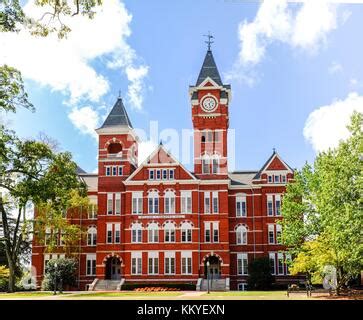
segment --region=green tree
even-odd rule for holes
[[[355,277],[363,268],[363,180],[363,135],[362,130],[363,114],[355,112],[352,117],[349,128],[351,135],[347,140],[340,142],[338,147],[319,154],[316,158],[313,166],[306,164],[301,171],[296,172],[295,181],[287,186],[282,207],[283,218],[282,223],[282,242],[288,246],[293,258],[292,265],[293,270],[304,270],[315,275],[323,272],[324,265],[333,265],[337,271],[337,293],[351,279]],[[312,260],[315,267],[310,271]],[[314,243],[309,245],[305,244],[310,241]],[[300,267],[293,267],[297,262]]]
[[[47,264],[45,270],[45,277],[43,281],[42,288],[44,290],[53,290],[57,289],[61,291],[63,290],[64,286],[76,286],[76,277],[77,261],[74,259],[51,259]],[[56,283],[56,288],[54,287]]]
[[[270,261],[268,257],[264,257],[260,258],[257,258],[250,262],[248,269],[249,270],[248,283],[248,290],[266,290],[270,289],[274,279],[273,275],[271,273],[271,266]]]

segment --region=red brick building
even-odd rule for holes
[[[138,167],[138,140],[121,98],[119,98],[101,128],[96,130],[99,136],[99,151],[98,174],[89,174],[79,169],[79,176],[87,183],[89,196],[92,207],[89,211],[72,217],[70,222],[78,224],[87,231],[87,237],[80,242],[79,265],[79,288],[116,288],[128,283],[152,284],[175,283],[193,283],[200,289],[205,290],[207,273],[213,278],[215,289],[244,289],[248,274],[248,263],[257,257],[269,256],[271,260],[271,271],[275,276],[276,281],[284,281],[289,277],[282,246],[278,243],[280,228],[275,221],[281,218],[281,199],[287,183],[293,176],[293,171],[275,151],[259,171],[245,171],[227,172],[227,136],[229,125],[229,105],[231,98],[231,86],[222,83],[212,52],[208,49],[196,84],[189,88],[194,136],[194,172],[190,172],[161,145]],[[62,247],[56,253],[48,254],[36,238],[33,244],[32,264],[36,267],[38,282],[42,279],[46,261],[63,256]]]

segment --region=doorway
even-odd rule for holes
[[[106,264],[106,270],[105,279],[108,280],[120,280],[121,278],[121,262],[119,258],[115,257],[111,257],[107,259]]]

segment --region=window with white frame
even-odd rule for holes
[[[214,214],[218,213],[219,209],[218,198],[218,191],[213,191],[215,192],[212,192],[213,209],[213,211]]]
[[[270,174],[268,177],[268,183],[272,183],[272,177]]]
[[[222,141],[221,137],[222,139],[222,135],[223,131],[216,130],[214,134],[214,140],[217,144],[218,143]]]
[[[152,169],[150,170],[149,171],[149,180],[154,180],[154,170]]]
[[[167,180],[168,178],[168,170],[167,169],[163,169],[162,172],[162,178],[163,180]]]
[[[208,155],[204,155],[202,158],[202,174],[210,174],[210,159]]]
[[[188,213],[192,213],[192,195],[191,191],[181,191],[181,213],[184,214]]]
[[[281,195],[275,195],[275,210],[276,216],[280,216],[281,214]]]
[[[247,291],[247,283],[238,283],[238,288],[237,286],[238,291]]]
[[[282,183],[286,183],[286,175],[282,175]]]
[[[278,175],[274,175],[274,183],[280,183],[280,176]]]
[[[108,215],[112,215],[113,213],[113,195],[112,193],[108,193],[107,196],[107,213]]]
[[[204,212],[205,214],[209,214],[211,212],[210,207],[210,192],[204,192]]]
[[[206,222],[204,223],[205,237],[205,242],[211,242],[211,226],[210,222]]]
[[[269,224],[268,227],[268,243],[271,244],[275,244],[274,226],[273,224]]]
[[[164,241],[168,243],[173,242],[175,242],[175,227],[174,223],[170,222],[166,222],[164,226]]]
[[[154,190],[155,191],[150,191],[148,195],[148,210],[149,214],[158,214],[159,212],[159,197],[158,192]]]
[[[271,274],[274,275],[276,274],[276,254],[274,252],[270,252],[269,254],[270,266],[271,269],[270,270]]]
[[[114,224],[114,243],[118,244],[119,243],[121,242],[121,226],[118,222],[117,224]]]
[[[132,214],[142,214],[143,212],[143,193],[141,192],[132,192]]]
[[[93,203],[91,203],[88,207],[88,213],[87,211],[88,217],[88,219],[96,219],[97,217],[97,204]]]
[[[157,252],[148,252],[148,274],[153,274],[151,275],[158,274],[159,272],[159,253]]]
[[[248,273],[248,254],[246,253],[238,253],[237,256],[237,271],[238,275],[247,275]]]
[[[271,195],[267,195],[267,212],[268,216],[273,216],[273,196]]]
[[[181,251],[181,274],[192,274],[192,252]]]
[[[113,176],[117,176],[117,166],[113,166],[112,169],[112,174]]]
[[[106,241],[107,243],[111,243],[113,242],[113,238],[112,234],[113,230],[112,231],[113,227],[113,224],[111,223],[107,223],[106,226]]]
[[[105,168],[106,170],[105,175],[107,176],[111,176],[111,167],[110,166],[106,166]]]
[[[241,225],[237,227],[236,232],[236,240],[237,244],[243,244],[243,245],[247,244],[247,228],[243,225]]]
[[[159,241],[159,228],[157,224],[155,223],[150,223],[148,226],[148,242],[151,243],[158,243]]]
[[[154,171],[156,171],[156,180],[161,180],[161,171],[162,170],[158,169]]]
[[[87,233],[87,245],[90,246],[96,246],[97,242],[97,231],[96,227],[92,226],[88,228]]]
[[[96,274],[96,254],[87,254],[86,257],[86,275],[89,276],[95,276]]]
[[[124,167],[120,166],[118,168],[118,175],[121,176],[123,175],[123,168]]]
[[[131,237],[131,242],[134,243],[142,243],[142,224],[140,223],[133,223],[131,229],[132,236]]]
[[[192,225],[188,222],[183,222],[181,225],[181,242],[192,242]]]
[[[213,241],[214,243],[218,243],[219,241],[219,224],[218,222],[214,222],[212,223],[213,229]]]
[[[175,212],[175,195],[174,191],[170,190],[168,190],[165,192],[164,199],[164,213],[169,214],[174,214]]]
[[[131,274],[136,275],[141,275],[142,273],[142,252],[137,252],[133,251],[132,253],[131,251]]]
[[[167,251],[164,254],[164,269],[165,274],[175,274],[175,252],[171,252]]]
[[[116,215],[120,215],[121,213],[121,195],[120,193],[116,193],[115,196],[115,213]]]
[[[169,172],[169,180],[174,180],[175,174],[175,170],[174,169],[170,169]]]
[[[219,156],[215,155],[214,155],[212,159],[212,174],[218,174],[219,172]]]
[[[278,275],[284,275],[284,258],[283,253],[280,253],[279,251],[278,256]]]
[[[239,217],[246,217],[247,215],[246,198],[246,196],[237,196],[236,199],[236,216]]]
[[[281,238],[282,230],[282,226],[280,224],[276,224],[276,240],[277,244],[281,244],[282,243]]]

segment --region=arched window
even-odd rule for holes
[[[149,214],[158,214],[159,212],[159,196],[157,191],[155,190],[153,190],[149,192],[148,197],[148,210]]]
[[[187,222],[183,222],[181,225],[181,242],[192,242],[192,227],[191,223]]]
[[[131,242],[134,243],[142,243],[142,224],[140,223],[133,223],[131,227],[132,236],[131,238]]]
[[[122,151],[122,145],[120,143],[116,143],[112,142],[114,143],[110,143],[107,148],[108,154],[113,155],[117,155],[121,153]]]
[[[237,244],[247,244],[247,228],[245,226],[241,225],[237,227],[236,232],[236,240]]]
[[[87,245],[90,246],[96,246],[97,242],[97,231],[96,227],[92,226],[93,227],[89,227],[87,233]]]
[[[175,242],[175,224],[172,222],[166,222],[164,225],[164,241],[167,242]]]
[[[169,214],[174,214],[175,212],[175,192],[171,190],[167,190],[165,193],[164,200],[164,213]]]
[[[202,173],[205,174],[210,174],[210,157],[206,154],[202,156]]]
[[[220,156],[218,154],[214,154],[212,157],[211,162],[212,160],[212,174],[217,174],[219,173],[220,161]]]
[[[148,226],[148,242],[151,243],[155,243],[159,242],[159,228],[157,224],[155,223],[150,223]]]

